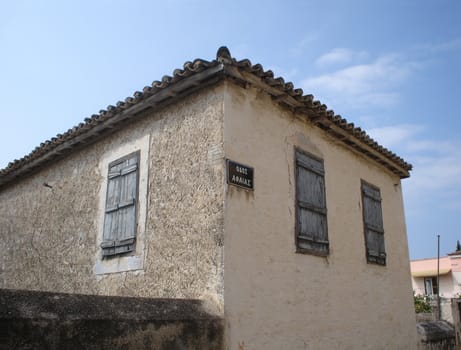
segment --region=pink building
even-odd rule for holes
[[[430,258],[411,261],[410,266],[411,266],[412,284],[413,289],[416,295],[436,295],[439,289],[440,297],[451,298],[461,296],[461,250],[457,250],[457,251],[446,256],[440,257],[439,266],[439,282],[437,285],[437,258]]]

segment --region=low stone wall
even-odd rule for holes
[[[427,322],[421,322],[417,323],[418,343],[418,350],[456,350],[455,331],[454,326],[445,321],[429,321]]]
[[[434,313],[430,312],[431,313],[416,313],[416,322],[423,322],[434,321],[436,320],[436,316]]]
[[[223,349],[223,318],[207,313],[201,300],[131,298],[68,294],[0,289],[0,349],[80,349],[153,349],[157,350],[192,349]]]

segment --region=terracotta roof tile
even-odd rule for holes
[[[281,104],[292,108],[294,112],[305,114],[308,120],[366,155],[386,167],[403,178],[408,176],[412,166],[389,150],[381,146],[362,130],[327,108],[327,106],[316,100],[311,94],[304,95],[302,89],[295,88],[292,82],[287,82],[281,77],[274,78],[274,73],[270,70],[265,71],[260,63],[253,65],[249,59],[237,60],[231,57],[229,50],[224,46],[218,49],[216,60],[210,61],[197,59],[192,62],[185,62],[182,69],[175,69],[172,76],[164,75],[160,81],[153,81],[151,85],[144,87],[142,91],[136,91],[132,97],[128,97],[123,101],[118,101],[115,106],[109,105],[106,110],[102,110],[65,132],[42,143],[30,153],[22,158],[9,163],[7,167],[0,170],[0,187],[45,164],[50,160],[72,150],[74,144],[81,144],[89,141],[97,135],[106,132],[105,124],[111,122],[118,123],[117,117],[125,112],[129,114],[131,109],[156,97],[163,91],[185,82],[177,91],[172,92],[171,97],[200,85],[214,77],[228,77],[239,79],[248,80],[250,76],[239,76],[243,72],[257,78],[257,83],[268,87],[267,91]],[[230,70],[226,72],[225,67],[230,67],[240,72],[238,77]],[[188,85],[186,80],[198,77],[197,81]],[[62,146],[64,150],[59,150],[56,155],[51,153],[57,148]],[[255,83],[254,79],[245,83],[251,84]],[[161,103],[161,100],[149,103]],[[93,133],[95,128],[101,129]],[[69,143],[68,147],[64,146]]]

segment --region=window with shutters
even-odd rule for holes
[[[102,252],[102,256],[107,257],[123,254],[134,251],[136,236],[136,221],[138,193],[139,165],[139,151],[131,154],[110,163],[108,173],[103,234],[103,239],[101,244]]]
[[[386,265],[386,255],[384,241],[384,235],[383,220],[381,202],[381,197],[379,188],[362,181],[361,187],[362,193],[362,199],[364,230],[367,262],[382,265]]]
[[[323,161],[297,150],[296,153],[296,221],[296,242],[297,252],[325,256],[329,254],[329,246],[327,224],[327,214],[325,192],[325,187],[324,168]]]

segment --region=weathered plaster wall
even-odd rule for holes
[[[267,95],[252,89],[244,90],[229,83],[225,98],[224,129],[224,150],[227,158],[254,167],[254,192],[249,192],[227,185],[225,208],[225,311],[227,326],[227,340],[230,349],[413,349],[416,345],[415,318],[413,307],[408,254],[400,180],[395,176],[360,156],[346,149],[336,141],[275,105]],[[294,146],[324,159],[330,254],[326,258],[295,253],[295,187]],[[366,263],[361,202],[361,178],[377,186],[381,189],[386,249],[388,256],[387,267]]]
[[[127,122],[123,129],[87,147],[0,191],[0,288],[8,288],[110,295],[164,297],[203,298],[214,301],[218,310],[222,305],[223,180],[222,121],[223,108],[222,85],[188,97],[136,122]],[[108,171],[100,168],[101,162],[112,154],[114,149],[136,147],[136,141],[147,139],[149,176],[144,185],[147,186],[145,225],[142,268],[132,271],[97,275],[94,270],[98,253],[98,238],[103,208],[100,199],[101,188]],[[45,187],[44,182],[53,187]]]

